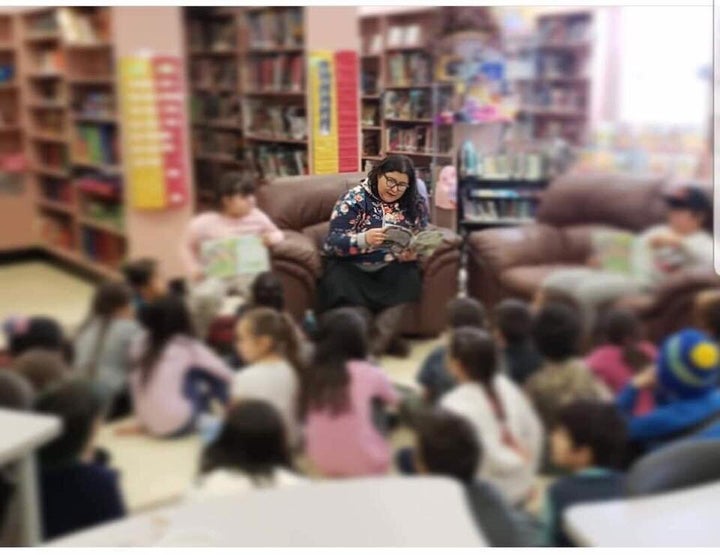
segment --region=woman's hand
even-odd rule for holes
[[[398,255],[398,259],[402,262],[407,262],[416,261],[418,258],[418,254],[414,251],[409,249],[404,251]]]
[[[365,232],[365,239],[367,244],[372,247],[377,247],[383,244],[386,238],[385,232],[383,228],[375,228],[369,230]]]

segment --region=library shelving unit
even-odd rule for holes
[[[243,165],[240,154],[243,143],[241,120],[240,77],[242,55],[239,29],[242,17],[240,8],[226,7],[184,7],[188,78],[190,93],[192,128],[191,137],[196,193],[196,209],[200,211],[213,203],[212,185],[223,171],[241,169]]]
[[[244,40],[242,46],[244,62],[241,80],[243,104],[241,112],[246,155],[249,165],[264,179],[276,176],[302,175],[311,173],[310,162],[310,135],[308,123],[306,15],[306,7],[248,7],[243,9],[241,22]]]
[[[575,11],[563,13],[544,14],[537,18],[534,45],[530,48],[534,63],[534,74],[518,80],[517,84],[521,97],[521,105],[524,116],[531,124],[533,136],[539,138],[558,136],[576,145],[582,144],[587,138],[590,116],[590,103],[591,83],[589,68],[592,50],[593,15],[591,11]]]
[[[369,171],[374,163],[382,159],[384,128],[384,119],[382,113],[382,96],[384,77],[383,51],[384,47],[385,25],[386,21],[384,17],[375,16],[362,18],[360,22],[361,50],[360,68],[361,100],[361,152],[362,170]]]
[[[42,245],[53,254],[102,275],[115,276],[127,250],[124,228],[124,203],[120,164],[114,51],[111,33],[111,9],[106,7],[34,9],[21,14],[27,86],[26,107],[28,127],[28,148],[41,227]]]

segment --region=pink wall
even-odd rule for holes
[[[184,56],[184,41],[181,7],[113,7],[114,31],[117,57],[132,55],[144,50],[149,50],[157,53]],[[126,226],[129,248],[129,258],[144,256],[150,256],[160,260],[164,274],[170,277],[182,274],[183,269],[179,255],[179,241],[192,215],[192,198],[185,207],[162,211],[133,210],[127,205]],[[188,176],[194,196],[191,171]],[[187,131],[189,154],[189,127]],[[187,168],[191,167],[188,159]]]

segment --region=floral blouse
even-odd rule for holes
[[[397,256],[384,247],[363,247],[364,243],[359,237],[370,229],[383,227],[385,225],[396,225],[410,228],[416,233],[425,229],[428,224],[427,206],[418,194],[415,220],[411,222],[406,219],[406,214],[398,202],[390,204],[385,203],[372,192],[367,178],[362,183],[346,192],[336,203],[331,216],[329,233],[324,244],[324,254],[328,257],[348,257],[358,264],[373,265],[397,261]]]

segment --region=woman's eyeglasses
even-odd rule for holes
[[[404,192],[408,189],[410,185],[406,183],[399,182],[393,178],[383,174],[386,181],[387,187],[390,191]]]

